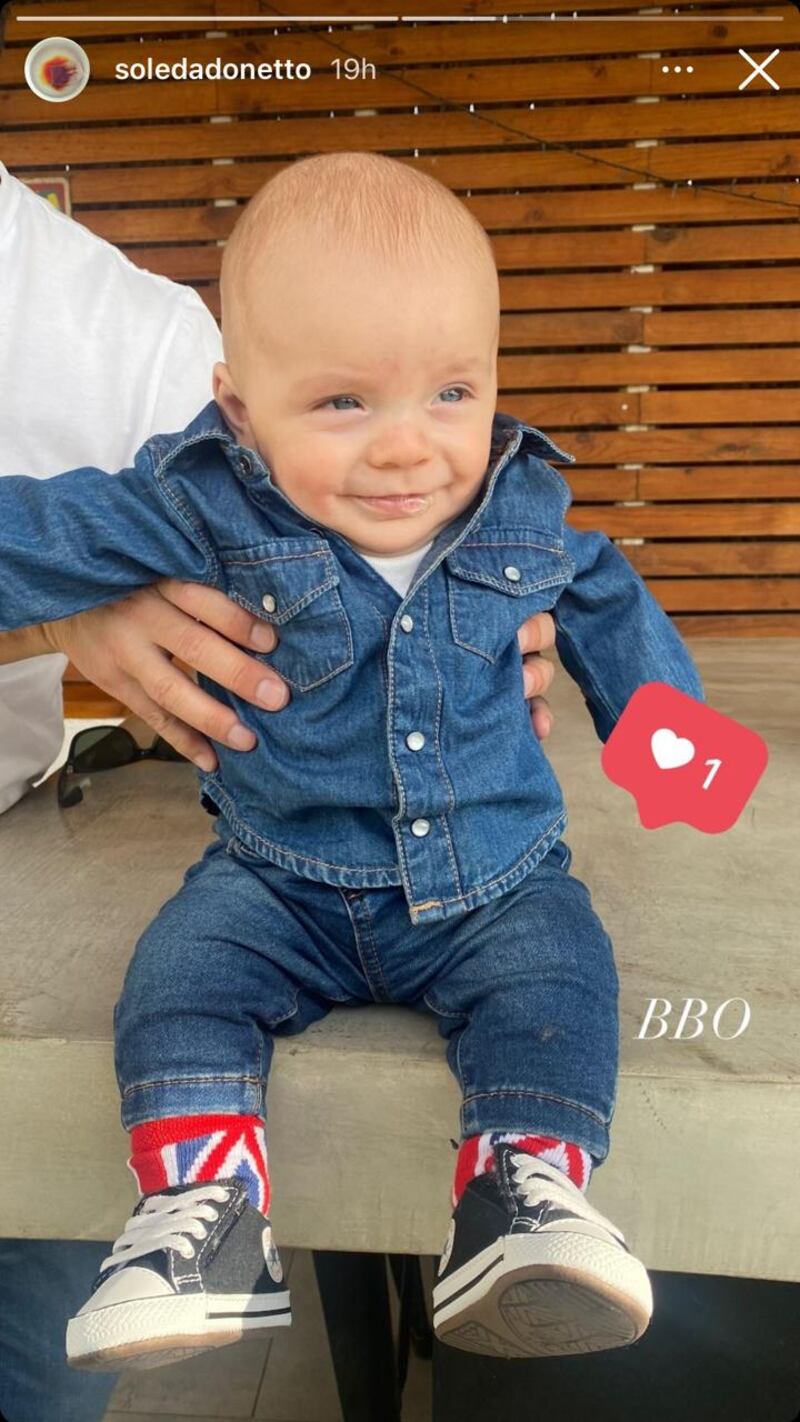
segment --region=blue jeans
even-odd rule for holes
[[[116,1062],[125,1128],[167,1116],[212,1113],[263,1114],[273,1035],[295,1035],[339,1004],[400,1003],[435,1016],[462,1093],[461,1125],[463,1137],[490,1130],[516,1130],[558,1137],[583,1146],[600,1163],[608,1154],[618,1066],[618,981],[610,940],[593,910],[588,889],[569,872],[571,852],[561,840],[514,890],[457,918],[412,925],[402,888],[346,889],[302,878],[256,857],[235,840],[213,843],[139,940],[115,1012]]]
[[[94,1375],[69,1369],[65,1360],[65,1335],[67,1320],[85,1301],[102,1259],[110,1253],[110,1244],[80,1241],[0,1239],[0,1414],[9,1422],[102,1422],[117,1378],[107,1374]]]

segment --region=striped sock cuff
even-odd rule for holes
[[[196,1183],[226,1178],[240,1178],[246,1182],[249,1201],[266,1216],[270,1205],[270,1190],[265,1133],[260,1117],[225,1114],[165,1118],[135,1126],[131,1132],[131,1156],[128,1163],[136,1178],[142,1194],[153,1193],[172,1185]]]
[[[494,1168],[494,1147],[503,1143],[514,1144],[522,1151],[536,1155],[564,1172],[577,1187],[585,1192],[589,1183],[593,1167],[593,1159],[589,1152],[578,1145],[555,1138],[515,1132],[494,1131],[468,1137],[460,1146],[457,1159],[452,1194],[453,1208],[457,1205],[464,1190],[471,1180]]]

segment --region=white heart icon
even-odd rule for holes
[[[691,762],[695,754],[695,747],[690,740],[677,736],[675,732],[668,728],[659,728],[651,737],[651,748],[654,759],[660,769],[669,769],[681,767]]]

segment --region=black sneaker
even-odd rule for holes
[[[290,1299],[269,1222],[248,1200],[246,1186],[239,1178],[216,1182],[172,1187],[142,1197],[95,1281],[89,1300],[67,1324],[67,1361],[73,1367],[95,1371],[152,1368],[291,1322]]]
[[[433,1293],[435,1334],[441,1341],[469,1351],[506,1357],[544,1356],[589,1353],[631,1344],[646,1331],[652,1312],[652,1289],[644,1266],[629,1250],[620,1231],[587,1202],[582,1192],[563,1171],[506,1143],[495,1148],[495,1169],[470,1181],[455,1210]]]

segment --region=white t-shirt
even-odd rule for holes
[[[405,597],[418,566],[432,545],[433,539],[423,547],[410,553],[398,555],[380,556],[362,555],[365,559],[401,596]]]
[[[195,291],[135,267],[117,248],[97,237],[14,178],[0,162],[0,475],[24,474],[45,477],[87,464],[113,472],[130,465],[138,448],[155,433],[181,431],[212,396],[212,368],[224,356],[217,323]],[[67,659],[55,654],[0,667],[0,813],[20,798],[52,762],[61,745],[63,730],[61,679]]]

